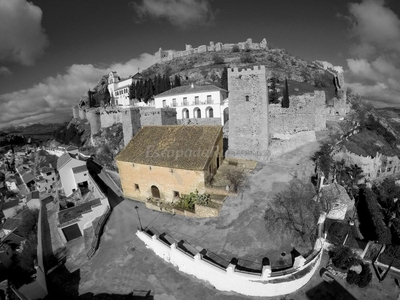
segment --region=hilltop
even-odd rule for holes
[[[265,65],[271,76],[283,82],[286,77],[292,84],[299,83],[296,87],[296,93],[300,94],[320,89],[329,91],[328,99],[334,96],[333,76],[327,71],[323,70],[314,63],[290,54],[283,49],[249,50],[250,49],[236,52],[229,50],[214,52],[206,52],[193,54],[183,57],[178,57],[171,60],[155,64],[142,72],[143,77],[152,77],[158,74],[167,74],[172,77],[176,75],[180,76],[183,85],[193,82],[197,84],[211,84],[220,85],[221,76],[224,68],[251,68],[254,66]]]

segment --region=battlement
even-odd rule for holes
[[[185,46],[185,50],[180,51],[170,50],[164,50],[163,51],[161,47],[154,55],[154,63],[158,63],[171,60],[175,58],[187,56],[193,54],[208,52],[229,51],[236,45],[240,50],[250,49],[251,50],[268,50],[267,42],[265,38],[259,43],[253,43],[252,39],[248,38],[245,42],[231,43],[227,44],[223,44],[220,42],[215,43],[212,41],[207,45],[201,45],[196,48],[193,48],[192,45],[186,44]]]
[[[249,75],[264,74],[266,73],[266,69],[264,65],[260,65],[262,66],[254,66],[252,70],[252,68],[248,68],[239,70],[240,69],[236,67],[229,70],[231,75],[235,76],[244,75]]]

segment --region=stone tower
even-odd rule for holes
[[[78,106],[72,106],[72,110],[73,116],[74,119],[78,119],[79,117],[79,110]]]
[[[121,119],[123,128],[124,144],[126,146],[135,134],[140,130],[142,126],[149,125],[177,125],[176,112],[176,108],[164,108],[142,107],[130,107],[123,110]]]
[[[227,158],[232,158],[256,161],[264,162],[268,161],[270,154],[268,149],[269,143],[268,116],[268,94],[266,73],[265,66],[258,67],[256,66],[252,69],[247,69],[239,71],[238,68],[228,69],[229,103],[229,138],[228,149],[226,155]]]

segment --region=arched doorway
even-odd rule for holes
[[[223,122],[224,120],[223,124],[225,124],[229,119],[229,109],[227,106],[223,111]]]
[[[189,113],[188,108],[187,110],[186,108],[182,110],[182,118],[184,119],[188,119],[189,117]]]
[[[206,110],[206,114],[207,118],[211,118],[215,117],[213,115],[213,108],[211,107],[207,107]]]
[[[196,107],[193,112],[194,112],[194,118],[201,118],[201,112],[200,108]]]
[[[159,200],[160,196],[160,192],[158,188],[158,187],[153,185],[152,187],[151,185],[151,189],[152,197],[154,198],[158,198]]]

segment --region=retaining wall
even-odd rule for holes
[[[176,243],[169,244],[162,240],[156,235],[152,236],[145,232],[138,230],[136,234],[155,254],[177,267],[181,271],[206,281],[213,285],[217,289],[223,291],[231,291],[250,296],[272,297],[292,293],[304,286],[310,280],[314,273],[318,268],[321,260],[323,239],[317,239],[318,248],[305,260],[301,266],[282,272],[271,272],[271,265],[264,265],[261,273],[237,270],[235,265],[231,264],[225,267],[204,258],[203,251],[196,253],[186,252],[178,247]]]

